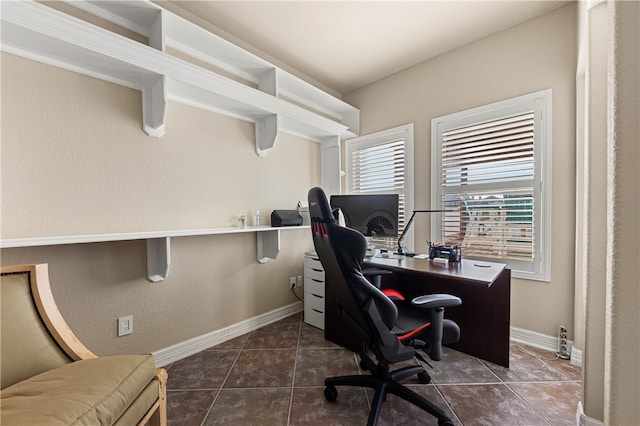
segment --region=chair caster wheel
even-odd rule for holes
[[[417,374],[418,379],[421,384],[427,384],[431,382],[431,378],[429,374],[425,372],[422,372]]]
[[[455,426],[453,422],[452,421],[447,419],[448,420],[440,421],[438,422],[438,426]]]
[[[334,402],[337,398],[338,394],[337,389],[333,386],[328,386],[324,388],[324,393],[325,399],[329,402]]]

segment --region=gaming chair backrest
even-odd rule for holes
[[[339,312],[344,322],[373,350],[384,341],[388,342],[391,335],[390,331],[398,316],[397,307],[377,288],[364,278],[361,271],[361,263],[367,247],[365,237],[357,231],[337,225],[324,191],[316,186],[309,191],[308,196],[313,238],[315,249],[325,271],[325,281],[335,295],[339,306]],[[378,322],[371,318],[371,311],[379,315]],[[371,304],[375,304],[375,309],[371,309]]]

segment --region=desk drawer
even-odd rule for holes
[[[308,292],[305,292],[305,309],[309,308],[321,313],[324,313],[325,309],[325,300],[324,295],[320,295]]]
[[[319,280],[305,276],[304,283],[305,292],[309,292],[318,295],[325,295],[325,285],[324,280]]]
[[[325,329],[325,314],[322,312],[318,312],[310,308],[305,307],[304,321],[308,324],[323,330]]]
[[[305,276],[305,280],[308,278],[314,280],[318,282],[322,282],[324,283],[325,278],[325,274],[323,270],[319,269],[320,270],[313,268],[305,268],[304,270]]]
[[[323,330],[325,329],[325,300],[324,296],[325,292],[325,274],[321,263],[315,255],[306,254],[304,260],[304,283],[305,287],[304,302],[304,321],[308,324]]]
[[[304,269],[309,268],[317,270],[323,271],[323,268],[321,263],[319,259],[314,257],[305,256],[304,261]]]

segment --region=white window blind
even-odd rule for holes
[[[396,140],[373,146],[366,146],[352,151],[351,156],[352,189],[357,192],[392,191],[399,188],[403,188],[405,179],[404,172],[404,140]]]
[[[412,200],[408,199],[412,181],[411,167],[409,165],[413,150],[412,140],[413,126],[403,126],[403,127],[364,136],[348,141],[346,145],[347,187],[347,193],[395,194],[399,194],[399,234],[404,229],[407,207]],[[387,246],[393,249],[397,244],[397,236],[373,242],[379,246]]]
[[[442,133],[442,177],[443,187],[441,203],[449,212],[445,213],[442,223],[446,243],[462,246],[465,255],[475,257],[518,260],[533,262],[533,231],[534,224],[533,203],[534,155],[534,112],[530,112],[449,130]]]
[[[505,263],[522,276],[539,279],[547,279],[548,241],[548,191],[542,191],[542,151],[548,151],[544,144],[550,137],[542,122],[543,103],[534,98],[517,98],[506,105],[500,103],[437,119],[432,124],[436,142],[432,175],[437,186],[432,203],[446,210],[437,223],[435,233],[447,244],[461,246],[463,257]]]

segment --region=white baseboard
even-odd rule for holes
[[[526,344],[537,348],[554,352],[558,352],[558,338],[555,336],[549,336],[536,332],[516,327],[510,327],[510,339],[515,342]],[[573,347],[573,341],[568,341],[568,348],[571,359],[571,364],[581,366],[582,364],[582,351]]]
[[[303,310],[303,306],[301,302],[297,302],[288,305],[229,326],[188,340],[154,352],[152,354],[158,367],[162,367],[219,344],[240,336],[263,326],[280,320]]]
[[[550,336],[540,333],[516,327],[510,327],[510,339],[516,342],[526,344],[537,348],[554,352],[558,351],[558,338],[555,336]],[[572,342],[569,342],[569,351],[571,354]]]
[[[575,365],[579,367],[583,367],[582,366],[583,359],[582,350],[575,347],[572,347],[571,352],[571,364]]]
[[[158,367],[162,367],[206,349],[240,336],[263,326],[280,320],[303,310],[301,302],[291,304],[229,326],[188,340],[157,351],[152,353]],[[553,352],[557,351],[557,337],[545,335],[540,333],[516,327],[510,327],[510,339],[515,342],[521,343]],[[582,351],[572,346],[573,342],[569,341],[569,351],[571,355],[571,363],[578,366],[582,366]]]
[[[591,418],[584,414],[583,409],[582,402],[579,402],[576,414],[576,426],[604,426],[603,422],[599,420]]]

